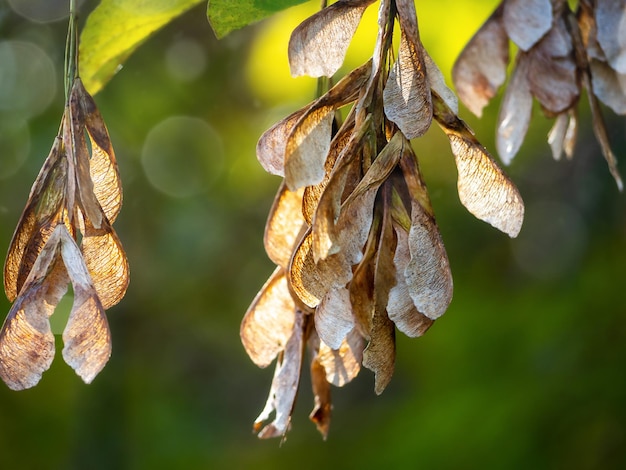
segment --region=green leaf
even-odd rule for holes
[[[232,31],[243,27],[292,6],[303,3],[308,0],[209,0],[207,12],[208,19],[217,37],[222,38]]]
[[[80,73],[84,86],[92,95],[96,93],[108,82],[134,50],[153,33],[203,0],[102,0],[89,16],[81,36],[80,47]]]

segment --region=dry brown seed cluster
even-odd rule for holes
[[[626,3],[622,0],[579,0],[576,11],[572,11],[566,0],[504,0],[472,39],[458,58],[453,70],[453,79],[463,103],[478,116],[506,79],[506,71],[509,60],[509,39],[519,48],[514,68],[501,105],[497,129],[497,149],[504,162],[509,163],[518,151],[524,139],[530,123],[533,97],[537,99],[546,115],[556,118],[548,139],[554,158],[558,160],[563,153],[570,159],[573,155],[578,125],[578,104],[582,89],[586,89],[591,108],[594,131],[610,170],[620,190],[624,187],[617,168],[616,159],[610,147],[598,99],[618,114],[626,115]]]
[[[0,333],[0,376],[11,389],[18,390],[34,387],[52,363],[55,352],[54,339],[49,319],[71,282],[74,294],[73,306],[63,335],[65,360],[86,383],[90,383],[109,360],[112,340],[104,310],[119,302],[124,295],[129,281],[128,263],[119,239],[111,225],[120,211],[122,200],[122,189],[115,157],[107,129],[94,101],[84,88],[80,79],[75,78],[65,108],[59,132],[36,180],[11,242],[4,266],[4,284],[6,295],[13,304]]]
[[[452,298],[452,280],[448,260],[417,160],[409,140],[425,134],[434,119],[448,136],[457,163],[459,199],[471,213],[513,237],[519,233],[525,209],[518,191],[457,115],[457,100],[421,43],[413,0],[380,0],[377,39],[372,60],[343,77],[323,96],[274,125],[258,140],[257,157],[267,171],[284,177],[265,227],[265,249],[277,268],[249,307],[241,326],[241,338],[247,353],[258,366],[265,367],[278,360],[267,404],[253,425],[260,437],[284,436],[289,427],[305,353],[308,346],[315,405],[310,416],[324,437],[328,433],[331,409],[330,385],[342,386],[356,377],[362,365],[375,372],[375,392],[382,393],[395,369],[395,328],[412,338],[422,335],[446,310]],[[340,0],[304,21],[293,33],[288,47],[292,75],[331,76],[337,72],[364,11],[374,0]],[[400,29],[399,51],[393,51],[392,35],[397,24]],[[351,105],[342,123],[337,110]]]

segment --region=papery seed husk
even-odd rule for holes
[[[61,138],[55,138],[52,148],[41,169],[31,189],[28,200],[13,235],[4,266],[4,286],[7,297],[11,302],[15,300],[39,254],[55,227],[62,218],[61,211],[66,198],[68,173],[67,162]]]
[[[556,118],[552,127],[548,135],[548,142],[551,148],[554,160],[559,161],[563,152],[564,143],[569,121],[567,113],[560,113]]]
[[[81,110],[85,128],[90,139],[91,147],[91,157],[89,161],[89,168],[95,196],[109,222],[113,223],[120,211],[122,203],[122,186],[117,163],[107,128],[94,100],[84,87],[80,78],[75,78],[73,92],[76,91]]]
[[[315,185],[305,187],[302,204],[302,211],[307,224],[311,225],[320,200],[331,178],[332,173],[336,163],[346,147],[351,142],[355,124],[355,107],[352,107],[351,111],[336,135],[333,137],[325,164],[325,175],[321,182]]]
[[[366,339],[370,338],[372,323],[372,318],[375,307],[374,277],[376,253],[378,246],[382,216],[382,210],[376,210],[366,245],[364,249],[363,258],[355,270],[349,286],[350,300],[355,321],[355,329]]]
[[[410,337],[418,337],[423,335],[435,321],[427,317],[418,311],[409,292],[405,272],[411,258],[408,239],[408,234],[405,229],[394,224],[394,229],[397,241],[394,257],[394,263],[396,270],[396,278],[395,283],[389,292],[388,299],[387,310],[389,319],[394,322],[399,331]]]
[[[340,0],[303,21],[293,32],[289,42],[288,53],[291,73],[294,77],[305,75],[313,77],[332,76],[342,65],[347,49],[365,10],[375,0]]]
[[[303,225],[305,222],[302,209],[304,188],[294,192],[288,189],[283,181],[279,188],[270,211],[265,227],[264,236],[264,244],[265,250],[269,258],[277,265],[286,268],[293,252],[294,246],[298,238]]]
[[[325,174],[325,164],[329,152],[332,135],[332,130],[336,109],[356,100],[371,71],[371,63],[369,62],[352,71],[310,106],[293,127],[286,142],[284,158],[285,162],[285,181],[289,189],[294,190],[305,186],[316,185],[324,179]]]
[[[69,280],[60,258],[60,225],[52,233],[37,258],[19,295],[16,299],[0,331],[0,377],[12,390],[21,390],[33,387],[39,382],[43,373],[50,367],[55,353],[54,336],[51,332],[49,318],[56,306],[67,290]]]
[[[319,346],[318,359],[321,364],[325,368],[327,381],[333,385],[341,387],[350,382],[358,375],[363,357],[363,352],[365,345],[363,338],[357,330],[353,328],[346,336],[340,345],[337,349],[333,349],[321,341]]]
[[[260,367],[267,367],[285,347],[292,333],[295,320],[296,306],[290,293],[284,269],[278,267],[258,293],[245,314],[241,324],[240,335],[243,345],[248,355],[255,364]]]
[[[487,151],[476,139],[465,123],[450,111],[442,100],[435,96],[435,116],[444,131],[448,136],[455,159],[458,171],[458,178],[457,187],[461,203],[476,217],[488,223],[512,237],[516,237],[521,229],[524,215],[524,205],[519,191],[510,179],[506,176]]]
[[[388,317],[386,311],[380,312],[376,311],[373,316],[371,338],[366,348],[363,353],[363,366],[371,370],[375,373],[375,393],[379,396],[383,391],[391,380],[395,367],[395,356],[396,352],[395,339],[395,329],[394,324]]]
[[[258,438],[269,438],[283,436],[288,431],[292,413],[298,389],[303,356],[303,344],[307,315],[301,311],[297,309],[293,330],[284,351],[279,355],[274,376],[266,405],[254,423],[254,431],[258,433]],[[269,420],[273,412],[276,416],[272,422],[264,426],[265,422]]]
[[[518,55],[518,59],[509,84],[503,97],[498,117],[496,140],[496,148],[501,159],[505,165],[510,164],[522,145],[530,123],[532,108],[532,97],[528,75],[530,62],[527,54],[522,52]]]
[[[274,125],[263,134],[257,143],[256,150],[257,159],[261,165],[268,173],[284,177],[284,163],[287,140],[293,128],[299,120],[305,113],[310,105],[291,114]]]
[[[78,81],[74,81],[74,85],[70,94],[65,114],[66,122],[63,128],[63,140],[70,163],[74,165],[77,188],[78,202],[81,210],[95,228],[101,228],[103,213],[94,191],[94,187],[91,175],[89,161],[90,157],[85,134],[85,118],[81,104],[80,88]]]
[[[626,73],[620,74],[604,62],[592,59],[590,62],[591,77],[593,92],[597,98],[619,115],[626,115]]]
[[[331,288],[345,286],[350,280],[352,276],[351,265],[342,254],[338,253],[316,263],[313,258],[312,247],[312,236],[309,229],[295,250],[289,265],[288,278],[291,289],[304,304],[311,308],[315,308]]]
[[[106,364],[111,354],[111,336],[103,305],[98,295],[89,271],[81,253],[75,241],[65,227],[61,225],[61,255],[74,291],[74,299],[68,322],[63,333],[64,348],[63,355],[65,362],[72,367],[85,383],[90,383]]]
[[[504,8],[503,13],[503,23],[508,35],[510,39],[524,51],[528,51],[532,47],[547,33],[552,25],[552,5],[550,0],[506,0],[503,4]]]
[[[577,69],[572,46],[572,40],[562,17],[555,19],[552,29],[528,52],[529,65],[527,74],[531,93],[541,104],[543,108],[552,114],[558,114],[574,106],[580,94],[580,85],[577,74]]]
[[[456,114],[458,114],[458,99],[455,93],[447,85],[443,74],[440,69],[424,48],[423,51],[423,58],[426,69],[428,81],[430,88],[438,94],[452,111]]]
[[[130,277],[128,260],[118,236],[105,217],[104,217],[100,228],[94,228],[91,224],[89,219],[85,219],[84,235],[81,241],[80,249],[101,303],[105,309],[117,304],[124,296],[129,285]]]
[[[351,305],[349,290],[345,287],[331,288],[321,300],[315,311],[315,327],[320,339],[332,349],[338,349],[348,334],[354,327],[355,323]]]
[[[452,70],[452,77],[460,99],[471,112],[481,118],[483,109],[495,95],[506,79],[506,69],[509,59],[509,41],[502,23],[502,7],[499,7],[478,31],[463,50],[457,59]]]
[[[392,68],[385,86],[383,94],[384,111],[388,119],[396,124],[408,139],[416,138],[424,134],[430,126],[432,119],[432,107],[429,84],[426,74],[423,49],[418,39],[411,38],[403,31],[401,37],[398,58]]]
[[[607,61],[616,72],[622,74],[626,74],[626,4],[621,0],[597,0],[595,12],[597,25],[597,38],[606,56]]]
[[[402,157],[401,164],[411,201],[411,226],[409,231],[408,244],[411,257],[409,263],[405,266],[404,274],[409,293],[418,311],[429,318],[434,320],[444,314],[452,298],[453,286],[449,263],[443,242],[433,215],[433,211],[426,188],[420,174],[416,156],[410,147],[406,146]]]
[[[330,384],[326,378],[326,371],[317,357],[313,357],[311,364],[311,380],[314,399],[314,407],[308,418],[316,425],[317,429],[325,441],[328,435],[330,424],[332,411],[331,396],[331,389]]]

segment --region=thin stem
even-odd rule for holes
[[[69,0],[69,19],[68,32],[66,42],[64,71],[65,71],[65,92],[66,104],[69,98],[74,79],[78,77],[78,43],[77,18],[75,0]]]

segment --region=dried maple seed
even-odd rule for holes
[[[480,116],[483,108],[496,94],[497,89],[505,82],[509,39],[519,47],[512,74],[503,97],[498,119],[496,144],[500,157],[506,164],[510,163],[523,144],[531,119],[533,98],[537,99],[547,117],[556,119],[547,138],[555,159],[560,159],[563,152],[569,159],[573,156],[578,124],[577,108],[582,89],[586,89],[592,113],[593,129],[611,173],[620,191],[624,188],[617,166],[617,160],[611,149],[598,99],[618,114],[626,115],[626,7],[623,1],[601,0],[596,2],[579,0],[573,12],[567,0],[503,0],[496,10],[463,50],[453,67],[453,80],[463,103],[475,114]]]
[[[111,355],[111,339],[105,310],[119,302],[125,294],[129,280],[128,262],[120,241],[112,226],[121,208],[122,190],[117,164],[107,129],[93,99],[87,92],[77,74],[77,58],[68,67],[76,73],[68,85],[67,98],[59,132],[35,182],[10,244],[4,267],[4,285],[6,294],[13,305],[0,331],[0,376],[10,388],[17,390],[29,388],[37,384],[43,372],[49,368],[54,355],[54,336],[50,329],[49,319],[71,282],[73,290],[73,304],[63,335],[63,358],[86,383],[90,383],[105,365]],[[70,45],[73,37],[74,16],[70,15]]]
[[[420,41],[413,0],[380,0],[377,38],[371,60],[342,78],[317,100],[279,122],[264,134],[257,145],[257,156],[265,170],[285,177],[273,204],[265,231],[265,249],[277,268],[249,308],[241,324],[241,339],[252,360],[263,368],[276,358],[276,369],[267,404],[253,426],[259,437],[284,437],[288,430],[306,350],[310,353],[314,407],[310,417],[324,438],[328,435],[331,416],[330,385],[342,386],[354,379],[363,366],[375,372],[375,393],[381,393],[394,375],[396,328],[410,337],[421,336],[446,310],[452,298],[452,278],[447,257],[418,163],[408,139],[424,135],[435,119],[449,137],[459,170],[459,197],[470,212],[508,234],[516,237],[523,219],[523,203],[517,190],[457,115],[458,101]],[[340,0],[302,23],[293,33],[288,51],[293,74],[332,75],[339,69],[352,34],[370,0]],[[392,34],[395,26],[400,25],[400,50],[393,51]],[[343,123],[339,121],[338,107],[350,106]]]

